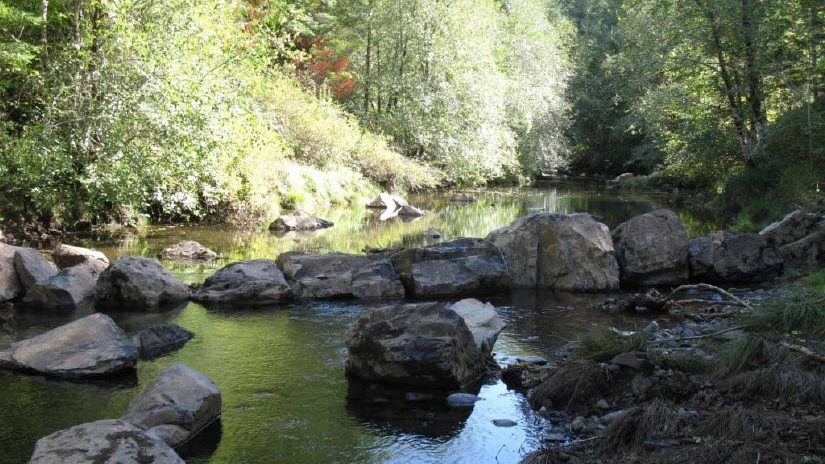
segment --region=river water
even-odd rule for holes
[[[138,363],[137,377],[112,383],[72,383],[0,371],[0,463],[26,462],[38,437],[84,422],[122,416],[132,398],[171,362],[182,362],[212,377],[224,395],[222,421],[181,453],[189,463],[479,463],[484,462],[517,463],[523,455],[538,447],[546,422],[531,411],[525,398],[496,381],[482,386],[479,394],[483,399],[471,410],[456,411],[445,407],[441,398],[429,401],[393,400],[359,396],[344,376],[346,331],[367,305],[350,302],[325,302],[264,308],[207,309],[195,303],[159,313],[115,313],[110,315],[130,334],[154,323],[173,322],[193,331],[197,336],[178,352],[158,359]],[[198,240],[222,256],[213,263],[195,265],[166,261],[162,262],[186,283],[200,282],[228,262],[256,258],[272,258],[287,250],[359,252],[363,249],[428,243],[422,232],[433,227],[446,238],[481,237],[536,208],[562,213],[589,212],[599,216],[611,227],[635,215],[665,206],[661,196],[609,193],[579,185],[548,185],[541,188],[474,192],[478,202],[467,205],[451,203],[445,195],[411,196],[410,202],[431,212],[417,221],[379,221],[376,213],[361,207],[331,208],[319,212],[337,226],[323,231],[280,236],[266,231],[244,232],[217,226],[152,226],[139,231],[71,238],[66,241],[103,250],[111,260],[124,255],[157,256],[162,248],[184,239]],[[551,355],[558,348],[601,323],[631,328],[645,324],[644,320],[613,320],[594,308],[606,295],[574,295],[545,292],[520,291],[490,298],[507,324],[494,349],[500,358],[506,355]],[[85,308],[69,315],[18,310],[13,324],[0,328],[0,347],[86,315],[94,309]],[[715,228],[713,219],[676,209],[694,236]],[[493,419],[512,419],[516,427],[500,428],[492,424]]]

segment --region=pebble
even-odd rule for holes
[[[447,402],[449,406],[458,408],[459,407],[472,407],[475,403],[481,399],[477,396],[472,394],[464,393],[455,393],[447,396]]]
[[[517,356],[515,360],[519,363],[524,363],[538,365],[545,365],[549,363],[548,359],[540,356]]]
[[[542,441],[549,442],[564,442],[568,440],[568,436],[563,433],[549,433],[541,437]]]
[[[600,417],[599,421],[603,423],[609,423],[626,415],[629,411],[624,409],[623,410],[619,410],[608,413]]]
[[[495,419],[491,422],[498,427],[512,427],[517,425],[517,423],[516,422],[509,419]]]
[[[604,399],[600,399],[600,400],[596,402],[596,407],[600,409],[609,409],[610,407],[609,403]]]
[[[570,429],[575,432],[578,432],[585,428],[585,418],[581,416],[578,416],[572,421],[570,425]]]

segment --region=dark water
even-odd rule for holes
[[[0,463],[26,462],[38,437],[79,423],[122,415],[132,398],[171,362],[182,362],[210,376],[221,387],[224,403],[221,425],[184,454],[190,463],[513,463],[538,446],[545,422],[531,411],[524,397],[498,382],[482,386],[479,395],[483,398],[472,411],[451,411],[439,400],[427,402],[384,401],[380,398],[354,399],[357,386],[349,385],[343,373],[346,330],[366,305],[342,302],[212,311],[193,303],[174,310],[151,314],[116,313],[111,316],[130,334],[150,324],[171,321],[196,333],[196,337],[177,353],[152,361],[139,363],[137,377],[114,383],[80,384],[0,372]],[[165,246],[183,239],[194,239],[217,251],[223,258],[208,266],[165,262],[181,280],[197,283],[228,262],[252,258],[272,257],[291,249],[358,252],[364,248],[426,243],[422,231],[434,227],[446,237],[482,236],[537,207],[561,213],[584,211],[599,215],[610,227],[636,214],[663,207],[662,198],[607,194],[578,187],[549,187],[544,189],[478,192],[478,203],[458,206],[439,196],[413,197],[411,202],[432,211],[426,218],[407,223],[397,219],[381,223],[373,212],[360,208],[334,208],[321,212],[337,226],[317,233],[277,236],[266,231],[241,232],[219,227],[151,227],[139,233],[76,239],[77,243],[101,249],[112,259],[127,254],[154,256]],[[529,292],[516,292],[492,298],[507,325],[494,350],[502,355],[547,355],[598,324],[643,325],[645,320],[610,320],[592,307],[606,297]],[[74,314],[48,314],[20,311],[12,326],[0,330],[0,347],[89,313],[92,307]],[[693,235],[714,227],[712,221],[679,211]],[[497,428],[492,419],[513,419],[517,427]]]

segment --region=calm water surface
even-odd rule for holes
[[[545,422],[531,411],[525,398],[496,381],[482,386],[478,393],[483,399],[471,410],[448,410],[440,399],[424,402],[356,396],[357,386],[349,384],[344,375],[346,330],[367,305],[348,302],[331,302],[260,308],[207,309],[195,303],[157,314],[115,313],[110,315],[130,334],[154,323],[174,322],[196,333],[196,337],[177,353],[138,365],[137,377],[113,383],[70,383],[0,371],[0,463],[26,462],[38,437],[79,423],[122,416],[132,398],[171,362],[182,362],[210,376],[221,388],[224,403],[221,424],[183,452],[189,463],[516,463],[525,454],[539,446]],[[411,197],[411,202],[432,212],[414,222],[378,221],[377,214],[361,207],[335,208],[319,211],[337,226],[315,233],[276,235],[266,231],[242,232],[220,227],[153,227],[134,233],[67,240],[102,250],[112,259],[125,255],[156,256],[162,248],[183,239],[194,239],[218,252],[222,259],[204,266],[163,261],[184,282],[200,282],[224,264],[242,259],[272,258],[287,250],[360,252],[366,247],[386,247],[427,243],[422,231],[434,227],[446,239],[463,236],[480,237],[537,207],[559,213],[588,212],[598,215],[611,227],[634,215],[664,206],[662,198],[640,195],[616,195],[574,186],[548,188],[475,192],[480,201],[469,205],[452,204],[443,195]],[[544,292],[516,292],[491,298],[507,324],[494,349],[502,355],[549,355],[579,334],[600,324],[643,325],[645,320],[611,320],[593,308],[606,296],[567,295]],[[92,312],[88,307],[70,315],[19,311],[13,324],[0,329],[0,348]],[[694,236],[714,228],[713,221],[686,211],[678,211]],[[492,419],[513,419],[517,427],[497,428]]]

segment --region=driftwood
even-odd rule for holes
[[[734,306],[752,310],[753,308],[746,302],[725,290],[709,284],[700,283],[680,286],[671,291],[667,296],[663,295],[654,288],[646,293],[636,293],[615,302],[611,301],[603,305],[611,312],[663,312],[676,307],[682,307],[695,305]],[[676,294],[691,290],[701,290],[713,292],[728,299],[723,301],[699,299],[675,299]]]

